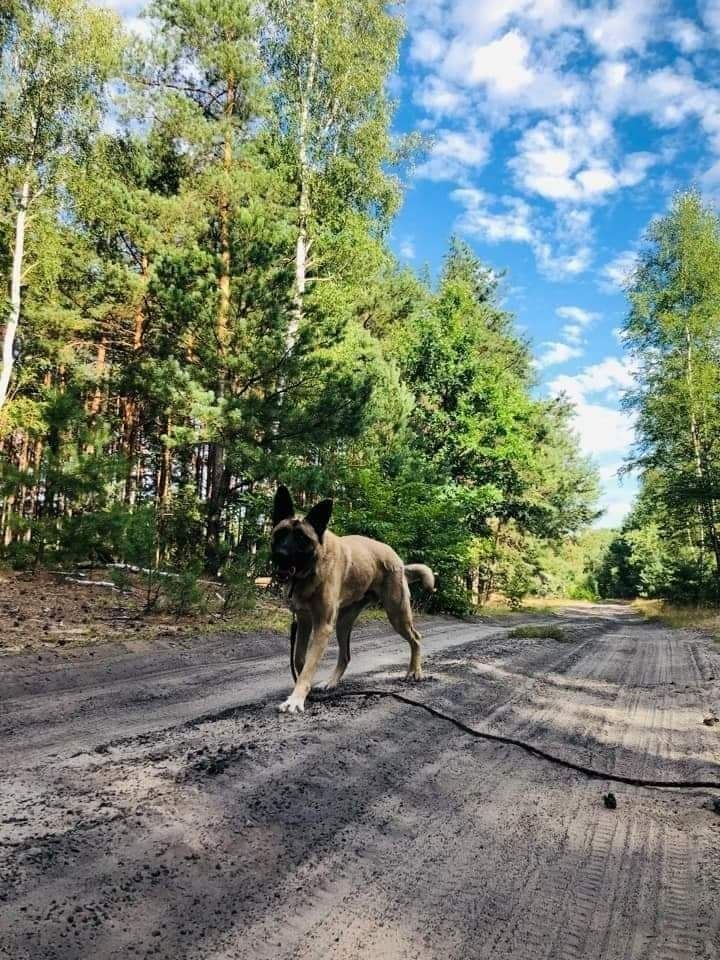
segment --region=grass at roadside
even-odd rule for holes
[[[631,606],[648,621],[661,623],[676,629],[698,629],[711,633],[716,643],[720,643],[720,609],[716,607],[696,607],[675,605],[663,600],[636,599]]]
[[[548,625],[538,625],[536,626],[521,626],[511,631],[509,635],[511,638],[526,639],[552,639],[561,642],[570,642],[570,639],[562,628],[558,626]]]
[[[477,609],[477,615],[481,617],[492,617],[515,616],[519,613],[545,614],[552,615],[568,605],[585,601],[572,601],[565,598],[537,597],[528,597],[523,600],[521,605],[513,609],[507,602],[494,597],[490,602]]]
[[[260,599],[254,608],[220,619],[205,627],[206,631],[221,629],[241,633],[252,633],[269,630],[283,633],[290,629],[291,615],[289,611],[280,600],[270,600]],[[358,619],[358,623],[373,621],[385,621],[388,617],[381,607],[369,607],[361,613]]]

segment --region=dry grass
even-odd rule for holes
[[[247,633],[265,631],[271,631],[283,633],[288,631],[291,623],[291,615],[289,611],[280,600],[262,597],[252,609],[242,611],[216,621],[211,625],[206,625],[205,630],[214,630],[218,629],[241,633]],[[358,618],[358,623],[374,621],[383,621],[387,619],[385,611],[379,607],[370,607],[363,611]]]
[[[720,642],[720,610],[716,607],[695,607],[674,605],[662,600],[654,600],[638,599],[632,602],[633,609],[639,613],[648,621],[661,623],[675,629],[698,629],[713,634],[714,642]]]
[[[560,627],[551,625],[539,625],[535,626],[525,626],[519,627],[511,631],[509,636],[513,638],[524,639],[551,639],[560,642],[570,642],[570,638],[566,634]]]
[[[531,597],[524,599],[520,607],[514,609],[506,602],[494,595],[491,601],[476,610],[479,617],[501,617],[513,615],[524,612],[530,612],[534,614],[554,614],[571,603],[576,603],[567,599]]]

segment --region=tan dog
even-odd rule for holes
[[[286,598],[297,619],[297,639],[295,651],[295,665],[298,676],[293,692],[278,708],[284,712],[302,711],[320,661],[334,629],[337,633],[339,651],[337,664],[330,678],[321,688],[334,689],[343,676],[350,660],[350,635],[357,616],[370,602],[380,601],[393,627],[410,644],[411,654],[407,678],[417,680],[422,678],[420,635],[414,627],[408,582],[420,581],[429,590],[434,590],[435,578],[430,568],[421,564],[404,566],[397,554],[386,544],[361,536],[337,537],[326,529],[332,512],[333,500],[325,500],[313,507],[304,519],[297,518],[291,496],[286,487],[280,486],[275,495],[271,551],[277,578],[286,583]]]

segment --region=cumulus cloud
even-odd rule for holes
[[[720,34],[720,0],[700,0],[699,7],[702,18],[707,27],[716,34]]]
[[[599,314],[584,309],[576,306],[561,306],[556,311],[557,315],[564,319],[572,321],[582,328],[590,326],[595,321],[599,318]]]
[[[564,320],[569,321],[563,325],[562,332],[564,339],[571,344],[578,345],[582,342],[587,328],[600,317],[598,314],[576,306],[561,306],[556,311],[557,316]]]
[[[498,223],[499,211],[495,208],[466,218],[479,234],[530,232],[538,268],[547,275],[562,278],[582,274],[594,261],[591,217],[585,236],[564,234],[559,219],[594,209],[656,176],[661,190],[668,161],[661,135],[691,121],[705,136],[707,146],[715,153],[703,182],[715,188],[720,142],[720,88],[696,54],[713,46],[711,30],[720,35],[720,0],[700,0],[697,16],[677,0],[500,0],[488,4],[471,0],[408,0],[414,101],[427,114],[422,122],[444,134],[445,128],[489,131],[510,157],[502,157],[519,198],[532,206],[521,214],[513,210],[509,229]],[[424,172],[435,179],[455,179],[463,186],[475,185],[466,162],[432,157]],[[657,147],[634,149],[622,119],[645,117],[657,131]],[[500,193],[509,201],[509,184],[503,181]],[[617,277],[607,276],[604,284],[617,284]],[[438,150],[453,153],[452,145],[441,145]],[[519,228],[518,217],[528,222]]]
[[[525,132],[518,142],[516,157],[511,163],[519,185],[527,191],[549,200],[594,203],[602,200],[605,196],[622,188],[638,184],[655,161],[654,155],[648,152],[632,152],[618,165],[613,161],[614,139],[612,127],[607,118],[595,110],[580,118],[565,113],[552,120],[544,120]]]
[[[600,281],[602,288],[609,292],[622,291],[631,279],[638,262],[637,253],[632,250],[627,250],[620,253],[600,269]]]
[[[440,129],[436,134],[427,159],[416,169],[416,176],[437,181],[447,180],[452,181],[464,180],[468,174],[478,172],[486,162],[489,156],[490,140],[488,133],[470,127],[465,130]]]
[[[583,12],[581,19],[584,31],[588,39],[601,53],[612,56],[627,51],[643,51],[649,41],[657,35],[660,29],[660,21],[667,4],[661,0],[619,0],[614,4],[597,3]]]
[[[116,11],[120,16],[125,17],[136,16],[144,5],[140,0],[92,0],[94,5],[112,9]]]
[[[491,243],[510,242],[528,244],[534,251],[540,270],[554,280],[579,274],[586,270],[592,258],[592,251],[588,241],[590,231],[589,216],[585,211],[569,210],[561,211],[551,224],[539,222],[528,202],[517,196],[492,197],[477,188],[467,187],[453,191],[452,198],[466,208],[457,221],[458,230]]]
[[[590,365],[578,374],[573,376],[561,375],[552,380],[548,386],[551,393],[558,395],[562,393],[577,404],[586,403],[591,398],[608,400],[615,399],[623,392],[632,388],[635,382],[632,365],[628,360],[615,357],[606,357],[600,362]]]
[[[572,359],[578,358],[583,355],[583,349],[578,346],[562,342],[551,342],[543,343],[544,350],[535,361],[535,366],[540,370],[565,363]]]
[[[415,258],[416,254],[416,250],[414,240],[410,237],[406,237],[399,243],[399,251],[401,256],[406,259],[411,260]]]
[[[506,241],[532,244],[534,235],[531,223],[531,211],[529,205],[518,197],[507,197],[494,200],[483,191],[473,188],[464,188],[453,191],[452,198],[466,208],[458,222],[458,226],[463,232],[480,237],[491,243],[498,243]]]
[[[631,367],[628,362],[615,357],[607,357],[598,363],[590,365],[576,375],[558,375],[547,385],[551,395],[564,395],[574,404],[574,426],[584,452],[594,456],[626,454],[634,439],[634,429],[633,418],[625,411],[621,411],[618,406],[619,394],[632,387],[634,380]]]
[[[701,29],[691,20],[684,18],[678,18],[673,20],[668,24],[670,36],[683,53],[693,53],[701,48],[705,45],[706,39]]]
[[[634,483],[632,488],[603,496],[600,504],[603,514],[595,526],[605,528],[618,529],[622,527],[623,522],[633,506],[634,496],[636,492]]]
[[[410,55],[412,59],[424,64],[430,64],[438,61],[445,51],[447,44],[443,36],[435,30],[430,28],[419,30],[412,35],[412,41],[410,49]]]
[[[467,100],[463,92],[443,79],[431,76],[427,78],[416,88],[413,98],[415,103],[430,114],[437,117],[453,117],[464,113],[467,108]]]

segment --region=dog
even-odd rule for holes
[[[276,578],[285,585],[286,601],[298,620],[294,665],[297,677],[292,694],[278,707],[281,712],[303,712],[319,664],[334,630],[337,634],[339,650],[336,668],[320,689],[333,690],[340,682],[350,661],[350,636],[356,618],[370,602],[380,601],[392,626],[410,644],[410,662],[406,678],[418,681],[422,679],[421,638],[413,623],[409,583],[419,581],[430,591],[435,590],[435,577],[430,568],[422,564],[405,565],[392,548],[382,542],[355,535],[339,537],[327,529],[333,509],[333,500],[320,501],[301,519],[297,517],[291,495],[285,486],[279,486],[274,499],[271,556]]]

